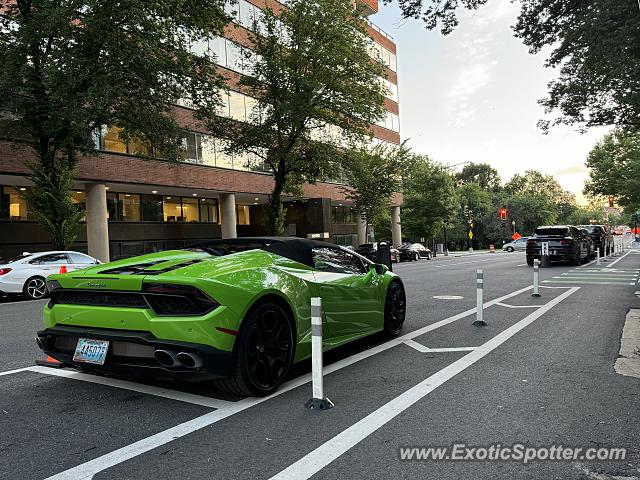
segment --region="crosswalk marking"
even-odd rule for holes
[[[596,285],[635,285],[640,274],[640,269],[621,269],[608,267],[600,268],[592,266],[588,267],[579,267],[562,273],[542,282],[544,283],[556,283],[573,284]]]

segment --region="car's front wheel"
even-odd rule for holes
[[[385,300],[384,325],[384,330],[387,335],[394,337],[400,333],[405,319],[406,309],[406,298],[404,289],[401,283],[397,281],[393,281],[388,287]]]
[[[25,283],[23,287],[23,294],[26,298],[34,300],[42,299],[48,296],[48,291],[44,277],[35,276],[28,279]]]
[[[265,302],[252,309],[245,319],[236,340],[235,355],[232,373],[228,378],[218,382],[218,386],[231,393],[243,396],[266,396],[275,391],[285,380],[292,363],[294,348],[294,336],[292,324],[288,314],[279,304],[271,302]]]
[[[415,261],[419,261],[420,260],[420,256],[419,253],[415,252],[414,255],[414,259]]]
[[[506,248],[506,251],[512,253],[510,252],[514,252],[514,248],[510,246]]]

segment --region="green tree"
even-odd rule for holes
[[[284,193],[299,195],[302,184],[323,179],[336,172],[345,148],[368,133],[370,126],[383,116],[384,91],[378,80],[385,75],[382,64],[371,60],[367,53],[367,40],[364,17],[355,10],[350,0],[291,0],[278,17],[271,9],[265,9],[262,25],[250,34],[253,48],[246,56],[248,75],[242,78],[240,84],[256,94],[258,101],[247,123],[240,124],[231,120],[218,119],[215,110],[203,111],[202,117],[219,138],[225,139],[227,153],[249,152],[267,167],[275,181],[267,210],[267,227],[272,235],[283,232],[285,212],[281,198]]]
[[[459,182],[466,183],[477,183],[481,189],[495,192],[499,191],[501,187],[501,179],[496,169],[485,163],[479,163],[477,164],[469,164],[464,166],[461,172],[456,174],[456,178]]]
[[[640,207],[640,133],[632,133],[618,130],[605,136],[589,153],[586,164],[590,171],[588,180],[585,186],[585,193],[589,195],[615,196],[619,205],[629,210],[635,210]]]
[[[548,113],[557,112],[557,116],[550,120],[542,120],[538,123],[544,130],[555,124],[576,124],[586,128],[594,126],[611,125],[633,130],[640,130],[640,5],[634,0],[520,0],[521,10],[514,28],[515,36],[521,38],[532,54],[548,53],[545,67],[558,69],[558,78],[550,82],[548,96],[540,101]],[[404,17],[422,19],[429,30],[439,27],[443,34],[449,34],[458,24],[457,14],[461,8],[475,10],[487,0],[453,0],[444,2],[433,0],[397,0]],[[389,4],[394,0],[383,0]]]
[[[388,209],[390,197],[402,188],[402,178],[407,170],[410,151],[403,145],[396,147],[388,147],[381,144],[370,150],[365,148],[349,150],[344,155],[343,169],[346,182],[348,186],[344,188],[345,196],[352,201],[358,213],[365,221],[367,226],[384,216],[382,212]]]
[[[222,83],[212,59],[194,56],[189,49],[189,40],[197,42],[221,32],[228,20],[222,0],[208,2],[135,0],[125,2],[26,0],[4,3],[0,21],[0,111],[9,112],[1,126],[2,136],[29,147],[35,158],[31,165],[34,188],[28,195],[37,218],[49,232],[55,248],[68,248],[75,238],[80,215],[70,199],[70,188],[79,155],[95,151],[94,133],[101,125],[119,125],[125,140],[136,138],[140,144],[151,145],[166,158],[179,159],[181,141],[177,125],[169,113],[177,99],[189,96],[209,105],[218,103],[217,91]]]
[[[456,194],[454,178],[443,166],[435,163],[425,156],[415,156],[411,171],[405,182],[402,227],[405,235],[411,237],[431,237],[441,231],[445,220],[449,221],[454,217],[458,207],[458,199]]]

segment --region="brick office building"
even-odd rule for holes
[[[96,137],[97,155],[80,158],[73,198],[85,208],[85,220],[74,248],[86,251],[104,261],[171,248],[178,248],[199,240],[264,234],[263,207],[272,188],[272,177],[264,172],[246,169],[246,157],[230,157],[221,151],[219,141],[199,129],[188,106],[176,106],[174,113],[184,131],[185,161],[177,164],[159,160],[142,159],[129,153],[139,151],[139,146],[129,145],[119,139],[117,129],[105,127]],[[339,178],[335,181],[303,186],[304,198],[287,198],[286,234],[324,239],[343,245],[356,245],[364,241],[364,229],[346,199]],[[0,257],[51,248],[47,235],[35,221],[18,190],[29,188],[27,164],[32,157],[31,151],[0,140]],[[243,73],[242,49],[250,46],[247,28],[251,26],[255,15],[267,4],[276,11],[284,6],[272,0],[240,0],[233,8],[236,13],[234,20],[225,29],[224,37],[213,38],[204,45],[193,45],[195,52],[209,50],[216,54],[217,62],[230,87],[223,114],[242,121],[256,100],[234,89]],[[371,41],[370,55],[383,59],[387,78],[382,80],[390,91],[385,103],[387,118],[372,127],[376,140],[400,144],[396,63],[396,48],[391,38],[371,23],[367,28]],[[400,244],[400,194],[392,198],[393,244]],[[378,10],[377,0],[358,0],[365,4],[371,16]]]

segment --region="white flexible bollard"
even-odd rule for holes
[[[533,281],[533,290],[532,297],[538,298],[542,296],[539,292],[539,261],[538,259],[534,259]]]
[[[483,318],[483,287],[484,285],[483,270],[479,269],[477,271],[476,283],[477,287],[477,306],[476,319],[473,324],[475,326],[486,326],[487,324]]]
[[[313,397],[306,402],[305,407],[314,410],[325,410],[333,408],[334,404],[324,395],[323,376],[323,350],[322,319],[322,299],[319,297],[311,297],[311,319],[312,351],[312,389]]]

